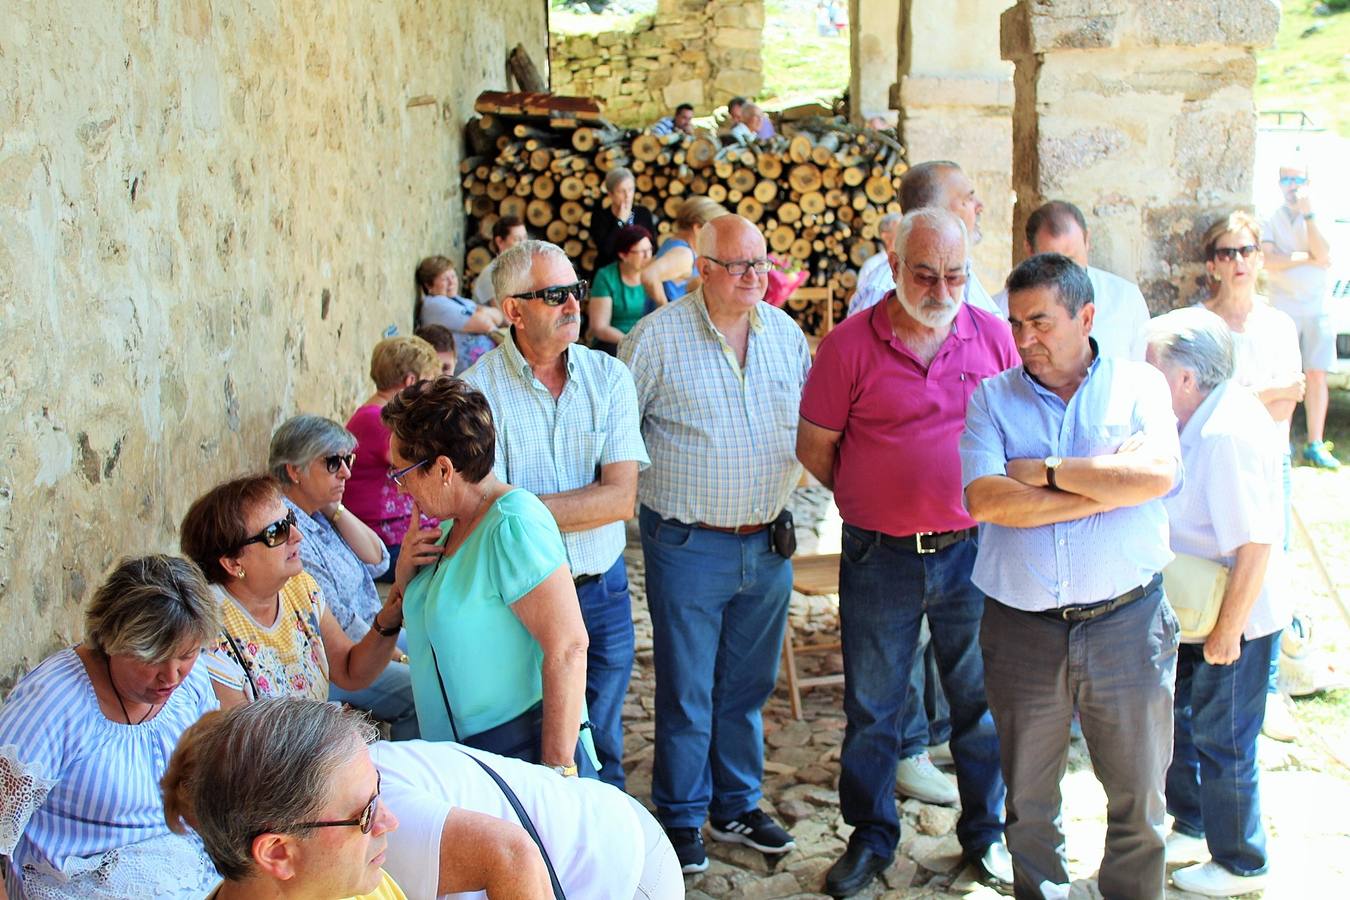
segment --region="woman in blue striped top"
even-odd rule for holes
[[[165,821],[159,782],[180,736],[197,718],[218,705],[205,668],[195,665],[201,650],[219,631],[216,604],[199,568],[183,559],[159,555],[121,560],[96,592],[86,612],[84,642],[49,656],[18,683],[0,713],[0,849],[9,877],[30,900],[54,898],[201,898],[219,878],[197,838],[171,833]]]

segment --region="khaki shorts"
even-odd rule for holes
[[[1304,371],[1327,371],[1334,367],[1336,360],[1335,335],[1329,314],[1325,312],[1315,314],[1301,315],[1291,315],[1296,327]]]

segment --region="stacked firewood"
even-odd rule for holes
[[[904,152],[893,132],[850,126],[841,117],[811,116],[783,125],[784,134],[767,141],[728,144],[712,134],[659,136],[622,130],[605,122],[593,101],[544,95],[484,94],[476,106],[482,116],[469,122],[466,134],[471,155],[461,163],[466,211],[471,222],[466,272],[473,277],[490,262],[489,237],[499,216],[519,215],[532,233],[559,244],[584,272],[592,269],[595,253],[588,231],[592,212],[604,203],[602,184],[607,171],[621,165],[634,171],[637,200],[654,212],[664,235],[682,202],[690,196],[705,195],[760,226],[771,251],[789,267],[809,271],[808,284],[832,289],[836,322],[856,284],[858,267],[881,247],[875,226],[885,213],[898,210],[898,182],[906,167]],[[824,312],[818,305],[789,299],[788,306],[809,333],[818,330]],[[533,105],[519,97],[538,97]]]

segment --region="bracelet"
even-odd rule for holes
[[[330,524],[336,525],[337,522],[346,511],[344,506],[339,502],[335,508],[333,514],[330,518]]]
[[[1302,216],[1306,221],[1310,221],[1316,219],[1315,213],[1309,212],[1311,213],[1306,213]]]
[[[373,618],[371,624],[372,628],[380,635],[384,637],[393,637],[398,635],[402,627],[401,623],[391,628],[384,628],[379,622],[377,613]]]
[[[562,777],[578,777],[578,765],[574,762],[566,766],[554,765],[547,767]]]

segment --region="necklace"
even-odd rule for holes
[[[128,725],[136,725],[143,724],[155,710],[158,704],[152,704],[145,714],[135,723],[132,722],[123,699],[113,679],[111,668],[110,657],[104,653],[105,666],[108,676],[109,683],[113,690],[125,719]]]

